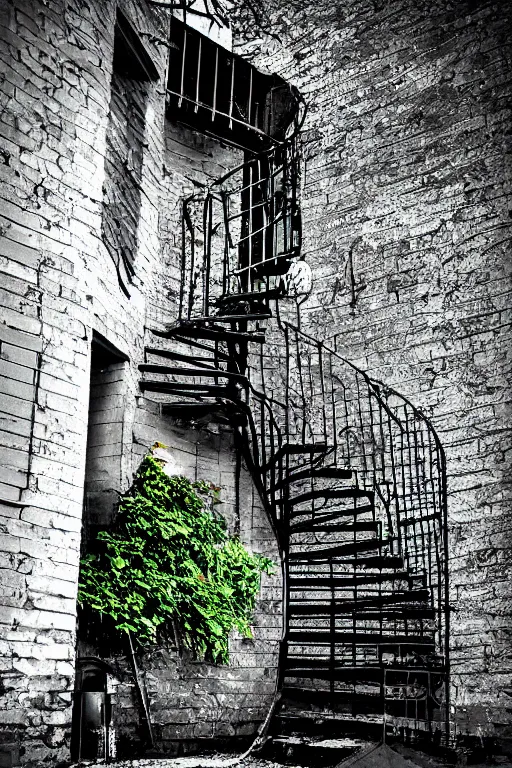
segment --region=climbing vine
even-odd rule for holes
[[[229,662],[228,635],[234,627],[245,637],[252,637],[250,623],[262,572],[272,573],[273,562],[262,555],[249,553],[238,538],[228,536],[224,519],[215,511],[218,489],[204,482],[193,483],[181,476],[168,477],[154,456],[148,455],[141,464],[130,489],[121,497],[115,523],[112,530],[98,532],[93,552],[82,558],[78,598],[80,603],[110,618],[118,631],[132,633],[142,645],[155,642],[158,629],[177,625],[181,642],[198,658],[220,663]]]

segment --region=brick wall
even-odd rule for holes
[[[298,86],[310,106],[303,133],[304,170],[303,185],[304,253],[314,273],[313,292],[301,311],[303,327],[322,340],[329,340],[345,358],[404,393],[432,419],[447,452],[449,482],[452,692],[455,709],[453,715],[460,731],[510,737],[511,634],[510,529],[511,524],[509,469],[510,441],[510,247],[510,15],[504,3],[374,2],[351,0],[343,3],[274,3],[271,15],[276,37],[257,39],[241,25],[239,43],[256,64],[282,74]]]
[[[233,491],[233,457],[230,442],[204,448],[200,433],[182,434],[160,416],[160,406],[140,398],[138,364],[143,361],[144,325],[176,318],[176,300],[166,281],[168,263],[178,256],[177,203],[191,188],[182,179],[184,149],[164,149],[171,141],[195,154],[198,180],[217,175],[216,162],[237,164],[239,154],[164,124],[165,91],[168,15],[148,8],[143,0],[127,0],[120,4],[147,46],[160,75],[159,81],[148,83],[133,283],[130,300],[120,288],[116,267],[105,242],[104,211],[105,154],[107,149],[116,3],[106,2],[11,0],[0,8],[3,113],[0,122],[1,148],[0,257],[0,353],[2,380],[0,395],[1,482],[0,491],[0,751],[7,764],[54,765],[68,758],[74,676],[76,592],[80,547],[88,423],[96,424],[96,414],[89,415],[89,385],[93,331],[100,334],[130,361],[125,364],[116,425],[122,424],[122,451],[117,453],[106,440],[92,440],[89,460],[106,469],[112,489],[126,489],[143,452],[156,439],[162,439],[200,474]],[[273,684],[280,617],[268,614],[279,592],[278,578],[265,587],[255,621],[262,627],[252,647],[233,640],[233,669],[202,667],[205,677],[204,697],[189,698],[191,709],[207,713],[194,719],[208,724],[189,731],[187,738],[221,735],[216,725],[227,711],[236,721],[239,736],[254,731]],[[166,712],[167,688],[179,660],[171,656],[168,664],[145,662],[162,738],[171,747],[179,736],[179,714]],[[246,478],[240,528],[244,541],[259,552],[276,552],[262,513]],[[181,693],[195,686],[196,667],[185,667]],[[133,702],[126,707],[126,738],[132,739]]]

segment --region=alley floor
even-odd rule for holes
[[[241,760],[236,757],[225,755],[214,756],[198,756],[169,759],[157,758],[115,761],[115,768],[233,768],[238,765],[242,768],[284,768],[282,763],[250,757]],[[449,768],[456,765],[461,768],[467,764],[463,761],[458,763],[449,763],[426,754],[402,748],[397,756],[400,761],[400,767],[415,768]],[[494,765],[503,768],[512,768],[512,758],[498,756],[484,763],[477,763],[467,762],[468,768],[488,768]],[[366,764],[354,763],[352,759],[341,761],[335,768],[350,768],[353,764],[355,768],[366,768]],[[371,768],[395,768],[388,760],[380,760],[371,763]],[[104,768],[104,763],[92,764],[88,763],[88,768]],[[286,768],[303,768],[290,762],[286,764]],[[325,768],[320,764],[311,768]],[[78,766],[71,766],[71,768],[78,768]]]

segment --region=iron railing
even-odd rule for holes
[[[234,383],[225,401],[232,415],[241,412],[245,419],[232,421],[245,445],[245,455],[286,555],[289,527],[290,477],[307,479],[323,467],[330,478],[334,468],[354,478],[355,488],[372,495],[372,514],[384,538],[389,557],[403,561],[410,583],[418,583],[428,591],[428,615],[434,614],[432,630],[436,653],[426,662],[434,678],[445,680],[443,710],[448,719],[449,623],[448,609],[446,472],[443,448],[430,421],[405,397],[347,361],[334,350],[287,322],[273,320],[263,340],[262,323],[272,317],[273,300],[285,295],[284,278],[294,259],[299,258],[301,239],[297,143],[296,134],[265,152],[252,156],[201,193],[188,198],[183,205],[183,237],[179,318],[181,325],[202,328],[203,339],[215,340],[214,368],[230,374]],[[311,516],[315,515],[318,496],[311,492]],[[256,322],[256,332],[249,330]]]
[[[282,522],[282,492],[277,489],[281,478],[298,469],[292,453],[279,453],[285,445],[315,445],[324,447],[310,459],[318,466],[333,466],[353,470],[360,488],[375,492],[377,512],[388,537],[391,553],[402,556],[410,573],[422,578],[432,594],[432,606],[436,611],[436,645],[441,656],[447,656],[448,612],[447,577],[447,508],[445,455],[437,434],[428,418],[405,397],[392,388],[374,379],[325,345],[286,322],[281,322],[277,333],[267,334],[267,342],[260,352],[251,356],[249,370],[253,393],[250,405],[255,415],[261,478],[278,524]],[[272,424],[264,420],[263,398],[272,410]]]
[[[445,457],[441,443],[429,419],[406,398],[390,387],[372,378],[328,347],[287,322],[280,322],[259,352],[250,355],[248,373],[251,384],[248,403],[254,422],[251,437],[259,479],[285,551],[289,521],[285,517],[290,490],[285,478],[301,473],[306,477],[310,468],[338,468],[352,471],[359,489],[375,493],[375,516],[388,541],[390,555],[402,558],[409,574],[428,589],[430,606],[434,614],[435,657],[429,662],[444,681],[442,709],[448,738],[449,615],[447,567],[447,509]],[[303,452],[290,450],[290,446],[316,446],[317,450],[305,461]]]
[[[266,152],[255,155],[225,175],[204,192],[190,197],[184,201],[182,223],[181,293],[179,311],[179,320],[188,321],[224,315],[266,314],[269,300],[283,293],[281,278],[288,270],[292,261],[300,255],[301,237],[301,221],[298,197],[298,153],[296,139],[292,138]]]
[[[173,16],[171,21],[170,38],[170,57],[167,87],[167,102],[169,115],[202,131],[227,139],[232,143],[254,151],[260,151],[274,142],[282,142],[289,124],[293,121],[297,99],[295,89],[279,77],[261,72],[241,56],[226,49]]]

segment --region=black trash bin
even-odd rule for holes
[[[115,755],[115,740],[112,725],[112,713],[110,687],[110,682],[113,677],[111,668],[107,663],[96,657],[82,657],[77,660],[75,690],[73,706],[72,738],[71,751],[73,760],[104,760],[108,763]]]

